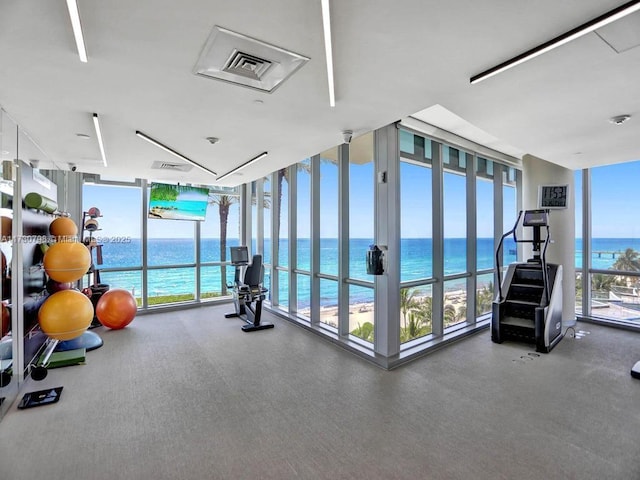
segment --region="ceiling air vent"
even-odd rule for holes
[[[165,170],[176,171],[187,172],[191,170],[194,166],[187,164],[180,164],[170,163],[158,161],[154,161],[151,166],[152,169]]]
[[[309,58],[223,28],[215,26],[204,47],[193,72],[197,75],[213,79],[220,80],[264,91],[271,92],[309,60]]]
[[[233,74],[245,76],[247,78],[259,81],[266,73],[273,63],[270,61],[256,56],[235,50],[224,66],[223,71]]]

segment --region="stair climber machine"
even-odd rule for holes
[[[546,263],[546,251],[550,240],[548,220],[549,210],[526,210],[520,212],[513,228],[502,236],[496,252],[496,267],[499,277],[501,273],[500,256],[504,239],[511,235],[516,243],[532,243],[533,257],[525,262],[516,262],[509,265],[502,282],[498,281],[498,294],[492,305],[491,338],[493,342],[498,343],[509,340],[534,344],[537,352],[549,353],[562,338],[562,265]],[[522,227],[530,227],[533,231],[533,239],[518,239],[516,231],[522,220]],[[545,239],[540,238],[543,227],[546,231]]]

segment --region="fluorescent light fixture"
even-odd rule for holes
[[[220,176],[217,180],[221,180],[239,171],[244,168],[249,166],[254,163],[260,160],[268,155],[268,152],[265,151],[241,165],[224,174]]]
[[[148,136],[140,131],[136,131],[136,135],[141,138],[161,149],[173,155],[194,166],[212,175],[217,176],[217,173],[199,164],[185,156],[174,150],[166,146],[154,139]]]
[[[74,35],[80,60],[85,63],[88,61],[84,39],[80,19],[78,8],[76,0],[67,0],[67,5],[70,17]]]
[[[471,77],[470,83],[474,84],[491,77],[506,70],[523,63],[569,42],[603,27],[624,17],[639,10],[640,10],[640,0],[633,0],[622,5],[573,29],[508,60],[477,75]]]
[[[93,113],[93,121],[100,150],[104,166],[107,167],[107,161],[104,146],[103,138],[100,125],[99,118],[97,113]]]
[[[329,94],[329,103],[331,107],[335,107],[335,98],[334,75],[333,69],[332,46],[330,15],[329,0],[321,0],[325,48]]]

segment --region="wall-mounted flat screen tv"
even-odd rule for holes
[[[148,218],[155,219],[190,220],[203,221],[206,217],[209,190],[206,188],[158,183],[152,183],[150,189]]]

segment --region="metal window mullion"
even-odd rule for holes
[[[148,273],[147,269],[148,265],[148,248],[147,244],[148,238],[148,227],[147,223],[148,213],[147,211],[148,207],[148,194],[147,181],[143,179],[141,183],[142,197],[141,222],[142,228],[142,243],[141,241],[142,251],[142,308],[145,309],[148,307]]]
[[[23,261],[24,257],[23,248],[23,242],[15,240],[22,239],[23,232],[22,209],[22,202],[15,200],[23,198],[21,170],[18,166],[18,160],[12,161],[13,192],[13,205],[12,236],[14,240],[12,246],[11,273],[11,299],[12,305],[21,307],[11,309],[11,316],[13,341],[18,343],[13,350],[18,355],[14,358],[13,371],[17,373],[18,386],[22,384],[24,380],[25,353],[23,340],[25,335],[24,320],[24,293],[23,284],[24,280]],[[16,159],[18,159],[18,137],[16,139]],[[16,126],[16,138],[19,130]]]
[[[256,238],[256,252],[264,256],[264,219],[262,206],[264,205],[264,179],[260,179],[256,181],[257,192],[256,190],[256,224],[257,232],[255,232]]]
[[[200,241],[201,231],[201,225],[199,221],[194,222],[195,250],[195,293],[194,291],[196,301],[200,301],[201,291],[201,245]]]
[[[250,197],[251,193],[250,184],[241,184],[240,191],[240,245],[247,245],[252,256],[255,253],[252,248],[251,237],[251,199]]]
[[[310,208],[311,215],[310,236],[311,262],[310,267],[311,273],[310,282],[311,280],[310,304],[311,312],[310,317],[312,325],[320,323],[320,279],[317,275],[320,271],[320,203],[321,199],[320,192],[320,155],[314,155],[311,159],[311,173]]]
[[[277,268],[279,265],[279,221],[282,219],[277,219],[277,212],[279,211],[280,195],[281,186],[278,183],[278,171],[271,174],[271,263],[271,278],[270,293],[272,305],[279,305],[279,281]]]
[[[583,246],[582,261],[582,314],[586,316],[591,315],[591,306],[592,294],[590,277],[590,273],[592,265],[591,255],[592,251],[591,243],[592,227],[592,220],[591,189],[592,185],[591,180],[591,169],[582,169],[582,242]]]
[[[493,204],[494,226],[493,239],[494,237],[494,245],[493,252],[495,253],[499,244],[499,242],[503,234],[504,216],[504,199],[503,176],[503,169],[505,168],[502,164],[494,163],[493,192]],[[497,292],[497,285],[502,283],[502,273],[494,268],[494,288]],[[501,257],[503,252],[499,252]]]
[[[338,284],[338,331],[340,336],[346,338],[349,334],[349,285],[345,282],[349,275],[349,176],[350,164],[349,145],[344,143],[338,146],[338,166],[339,170],[338,177],[338,212],[339,230],[338,275],[339,279]]]
[[[468,324],[474,324],[476,319],[476,302],[477,276],[476,272],[477,268],[477,181],[476,175],[478,156],[474,154],[465,153],[466,157],[466,185],[467,237],[467,271],[471,275],[467,278],[466,313],[466,320]]]
[[[400,245],[400,217],[397,213],[400,209],[399,162],[399,132],[395,124],[374,131],[374,177],[373,181],[375,186],[374,219],[375,240],[377,244],[385,246],[386,268],[384,274],[375,276],[374,298],[375,302],[374,319],[374,349],[376,353],[388,357],[397,355],[400,350]],[[385,176],[387,181],[377,181]]]
[[[434,336],[439,337],[443,335],[444,327],[443,309],[444,286],[444,241],[443,237],[444,233],[443,210],[443,182],[442,151],[443,145],[438,142],[432,142],[432,216],[433,276],[437,281],[433,284],[432,295],[432,332]]]
[[[298,310],[297,299],[297,276],[293,269],[297,266],[297,171],[297,163],[288,167],[288,201],[289,211],[288,218],[289,222],[288,227],[288,260],[289,302],[289,306],[288,310],[290,314],[296,314]]]

